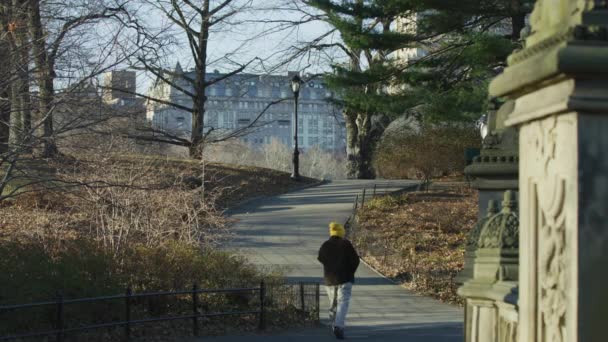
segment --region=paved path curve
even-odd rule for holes
[[[327,225],[332,219],[343,223],[350,213],[355,196],[364,188],[372,189],[375,183],[379,192],[394,191],[413,184],[407,181],[336,181],[331,183],[249,203],[233,212],[232,216],[239,221],[235,227],[237,235],[232,246],[249,257],[252,262],[260,266],[269,265],[286,267],[289,281],[321,281],[322,269],[316,258],[318,248],[328,237]],[[347,338],[352,340],[385,341],[454,342],[462,340],[462,309],[420,296],[392,283],[362,263],[357,273],[350,310],[347,319]],[[211,338],[214,341],[334,341],[326,329],[310,329],[274,335],[254,335]],[[321,318],[325,320],[328,305],[324,290],[321,291]]]

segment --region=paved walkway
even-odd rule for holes
[[[237,235],[232,246],[249,257],[252,262],[260,266],[285,266],[289,281],[322,281],[322,267],[316,259],[319,246],[328,238],[328,223],[333,220],[343,223],[350,213],[355,196],[364,188],[371,189],[375,183],[379,192],[394,191],[413,184],[406,181],[337,181],[328,184],[250,203],[233,212],[232,216],[240,221],[235,226]],[[357,273],[350,310],[347,319],[347,338],[368,341],[391,341],[454,342],[462,340],[462,309],[414,294],[382,277],[362,263]],[[204,340],[221,341],[334,341],[326,329],[311,329],[274,335],[256,335],[208,338]],[[321,320],[327,319],[328,302],[322,289],[321,308]]]

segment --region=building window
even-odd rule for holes
[[[289,120],[278,120],[278,124],[280,128],[289,128],[291,124],[291,121]]]
[[[308,134],[318,134],[319,130],[319,126],[318,128],[319,123],[317,118],[310,118],[308,121]]]
[[[310,99],[310,90],[305,88],[304,88],[301,95],[302,99],[306,99],[304,100]]]

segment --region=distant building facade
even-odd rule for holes
[[[114,70],[103,74],[102,82],[101,99],[107,110],[118,116],[128,116],[136,120],[140,124],[144,122],[145,118],[145,100],[136,96],[137,87],[136,78],[136,72],[127,70]]]
[[[395,31],[397,32],[415,35],[418,34],[418,22],[423,14],[418,13],[409,16],[397,18],[396,22]],[[414,61],[423,57],[429,53],[426,50],[419,47],[412,47],[410,48],[406,48],[400,49],[395,52],[395,59],[399,61],[404,64],[406,64],[411,61]]]
[[[105,104],[114,105],[121,105],[126,106],[133,105],[136,101],[136,74],[134,71],[122,70],[114,70],[104,74],[102,83],[103,89],[102,94],[102,98]]]
[[[293,94],[289,86],[293,72],[286,75],[269,75],[239,74],[231,76],[208,87],[206,95],[204,127],[219,132],[234,132],[256,123],[240,140],[252,146],[259,147],[277,140],[288,146],[293,147],[293,119],[294,109]],[[303,84],[300,91],[298,118],[298,146],[304,150],[317,145],[326,150],[340,151],[345,149],[345,125],[339,109],[326,100],[333,95],[321,80],[315,79]],[[192,124],[191,113],[166,104],[148,100],[147,107],[147,120],[154,128],[186,135],[191,134]],[[193,106],[192,99],[174,87],[159,79],[150,89],[148,95],[153,98],[162,100],[190,108]],[[178,64],[170,78],[178,87],[188,90],[193,89],[186,79],[195,79],[195,72],[184,72]],[[207,81],[225,77],[225,75],[216,71],[205,75]],[[266,107],[272,102],[281,99],[287,100],[271,106],[260,116]]]

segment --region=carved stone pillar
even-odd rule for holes
[[[539,0],[531,16],[532,33],[526,40],[525,48],[509,57],[509,67],[491,83],[490,90],[493,96],[503,96],[516,102],[506,124],[519,129],[520,162],[519,171],[520,195],[520,291],[519,342],[606,341],[606,324],[608,320],[608,31],[608,3],[604,1],[578,0]]]
[[[476,242],[480,231],[487,219],[483,214],[487,212],[489,217],[494,214],[500,209],[491,205],[500,202],[504,192],[508,190],[518,191],[518,137],[516,128],[505,127],[505,122],[508,115],[513,108],[513,101],[509,102],[498,109],[498,101],[492,101],[493,106],[488,113],[487,123],[488,133],[483,140],[480,155],[474,158],[473,163],[464,169],[467,177],[472,180],[471,186],[478,190],[479,198],[479,216],[477,224],[471,231],[466,248],[464,268],[455,279],[456,283],[460,285],[473,277],[473,265],[475,261],[477,246]]]
[[[455,279],[456,283],[462,285],[468,280],[472,279],[474,276],[475,261],[477,257],[477,252],[479,248],[479,237],[484,226],[491,217],[498,213],[498,203],[494,200],[489,200],[486,212],[486,216],[478,220],[478,221],[469,234],[465,249],[464,262],[464,269],[459,273]],[[482,212],[482,207],[479,207],[479,211]]]
[[[508,190],[517,191],[518,187],[518,137],[516,129],[506,127],[505,122],[508,115],[513,108],[512,100],[500,108],[493,108],[488,114],[487,124],[488,128],[488,135],[484,138],[480,155],[474,158],[473,163],[466,168],[465,172],[472,181],[471,186],[479,191],[479,218],[477,223],[470,233],[465,253],[465,263],[464,268],[455,279],[457,284],[462,284],[473,277],[473,268],[478,248],[477,244],[478,234],[486,222],[488,217],[484,217],[485,212],[489,217],[498,211],[498,207],[491,206],[500,202],[504,192]],[[497,106],[496,102],[492,103]]]
[[[465,337],[467,342],[514,342],[518,324],[517,303],[518,256],[519,234],[518,230],[519,222],[515,212],[516,208],[515,196],[513,191],[506,191],[501,212],[488,217],[479,234],[473,234],[476,238],[477,249],[475,258],[472,263],[473,277],[465,282],[458,290],[459,295],[465,298]]]
[[[514,101],[509,101],[499,108],[492,108],[488,114],[487,122],[488,134],[483,140],[480,155],[474,158],[473,163],[466,168],[465,172],[472,181],[472,187],[479,191],[479,218],[481,219],[490,200],[500,202],[505,191],[509,190],[518,191],[518,131],[514,128],[505,126],[505,122],[514,105]],[[494,101],[492,106],[498,106],[498,102]]]

